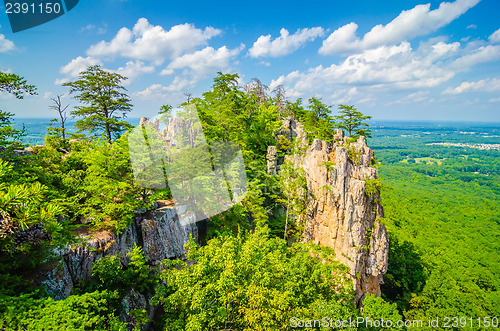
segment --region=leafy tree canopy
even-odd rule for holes
[[[158,289],[156,299],[163,307],[166,313],[164,322],[170,329],[181,330],[230,329],[237,330],[290,330],[290,318],[317,319],[327,316],[338,319],[356,315],[356,310],[352,301],[352,286],[347,276],[347,268],[335,261],[333,252],[329,249],[311,245],[296,244],[289,248],[285,240],[270,237],[268,227],[257,227],[254,233],[240,234],[236,236],[225,236],[211,240],[206,246],[200,248],[191,240],[188,246],[187,260],[196,262],[188,268],[184,261],[165,261],[166,270],[161,274],[165,284]]]
[[[70,93],[75,93],[75,99],[79,100],[84,105],[76,107],[71,113],[74,117],[80,118],[75,125],[79,132],[88,131],[94,134],[103,133],[110,144],[112,139],[131,126],[130,124],[123,120],[132,108],[131,100],[125,92],[126,90],[122,84],[127,78],[119,74],[102,69],[99,65],[90,66],[84,71],[80,73],[78,80],[64,84],[62,85],[70,87]]]
[[[21,99],[23,98],[25,94],[33,95],[37,94],[36,91],[36,87],[33,85],[29,85],[25,79],[15,74],[0,72],[0,91],[4,91],[13,94],[16,98]]]
[[[371,137],[371,130],[366,128],[370,125],[364,121],[373,118],[367,115],[364,115],[351,105],[339,105],[340,114],[334,117],[339,121],[339,127],[347,131],[348,135],[356,137],[360,136]]]
[[[0,72],[0,92],[5,92],[13,94],[18,99],[23,99],[25,94],[33,95],[37,94],[35,85],[29,85],[25,79],[15,74]],[[20,140],[25,134],[25,130],[17,130],[12,127],[12,119],[14,114],[0,110],[0,147],[4,146],[8,146]]]

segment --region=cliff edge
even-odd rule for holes
[[[370,166],[374,155],[373,151],[366,144],[365,137],[361,136],[357,141],[350,141],[341,130],[337,130],[334,141],[328,142],[316,139],[309,146],[301,124],[289,120],[284,124],[288,124],[289,136],[296,136],[296,153],[287,157],[294,165],[304,170],[308,188],[307,211],[304,229],[304,240],[333,248],[338,260],[350,268],[355,290],[355,302],[359,305],[367,292],[380,296],[380,286],[383,282],[383,274],[387,272],[389,245],[387,231],[381,220],[384,216],[381,204],[376,169]]]

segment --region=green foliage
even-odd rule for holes
[[[6,147],[10,147],[10,150],[21,147],[17,143],[25,134],[24,126],[22,130],[13,129],[12,125],[12,119],[14,115],[11,113],[0,110],[0,153],[8,154],[2,150]],[[0,92],[5,92],[13,94],[18,99],[23,99],[25,94],[32,95],[37,94],[35,85],[29,85],[25,79],[15,74],[0,72]]]
[[[347,151],[348,157],[355,165],[359,165],[360,160],[361,156],[361,150],[360,150],[353,144],[355,140],[355,138],[351,137],[347,139],[346,143],[342,145]]]
[[[123,293],[130,288],[134,288],[140,292],[146,292],[151,291],[156,284],[157,278],[149,268],[141,247],[135,245],[127,255],[131,258],[126,268],[120,264],[120,255],[115,255],[105,256],[94,262],[92,269],[92,275],[98,279],[101,287],[108,289],[118,290]]]
[[[246,162],[258,159],[264,159],[269,145],[276,145],[276,134],[281,128],[281,122],[278,115],[277,106],[269,104],[258,104],[252,94],[246,94],[238,88],[237,82],[238,74],[220,74],[214,79],[214,83],[211,91],[204,93],[202,98],[197,98],[193,100],[196,105],[207,141],[230,141],[240,146]]]
[[[122,266],[120,262],[120,255],[109,255],[101,258],[94,262],[92,266],[92,276],[97,278],[99,281],[99,283],[109,289],[119,289],[125,287],[127,280],[124,276]]]
[[[77,93],[74,97],[85,106],[77,106],[71,113],[72,116],[80,118],[75,125],[79,132],[88,131],[95,135],[100,133],[104,135],[108,143],[111,143],[112,139],[127,129],[131,127],[124,119],[127,113],[131,111],[132,107],[129,96],[122,91],[126,90],[120,83],[127,78],[119,74],[104,70],[98,65],[88,66],[88,68],[79,74],[79,79],[73,82],[64,83],[63,86],[70,86],[70,94]]]
[[[56,301],[50,298],[37,298],[36,295],[30,294],[23,295],[19,297],[9,297],[0,295],[0,328],[11,330],[109,330],[123,331],[126,330],[126,325],[120,322],[114,312],[119,308],[119,296],[117,292],[102,291],[71,296],[64,300]]]
[[[335,162],[328,161],[324,161],[321,165],[321,166],[325,166],[328,170],[329,171],[335,170],[334,169],[336,164],[335,163]]]
[[[0,110],[0,154],[7,154],[4,149],[8,146],[10,150],[17,148],[21,148],[19,142],[26,134],[25,129],[20,130],[12,128],[14,114],[6,112]]]
[[[53,147],[57,149],[61,149],[68,148],[70,144],[66,141],[65,134],[65,128],[62,128],[57,126],[58,120],[56,119],[52,119],[49,125],[49,127],[47,127],[47,134],[45,137],[45,144],[49,146]]]
[[[428,128],[419,129],[429,133],[415,136],[415,131],[406,131],[399,128],[396,132],[387,129],[377,134],[372,141],[384,166],[380,167],[380,176],[384,181],[384,188],[381,193],[385,211],[385,221],[390,237],[390,247],[389,266],[382,289],[385,298],[396,303],[406,319],[423,319],[427,317],[464,316],[475,318],[486,316],[499,316],[497,300],[500,292],[499,243],[500,223],[500,206],[498,196],[500,192],[500,177],[498,151],[432,146],[426,144],[433,141],[470,142],[488,142],[488,138],[460,135],[448,129],[433,130]],[[404,162],[409,158],[419,161],[412,163]]]
[[[355,308],[351,300],[351,284],[346,275],[346,267],[341,266],[335,259],[331,250],[324,250],[317,246],[298,244],[288,247],[284,240],[269,237],[269,232],[267,228],[258,227],[253,234],[241,234],[235,237],[231,236],[211,239],[206,246],[199,248],[192,240],[188,245],[187,260],[196,262],[189,267],[182,261],[165,261],[166,270],[161,275],[166,284],[158,289],[156,302],[161,303],[165,311],[164,321],[166,328],[174,330],[193,330],[225,328],[243,330],[289,330],[290,317],[310,318],[355,316]]]
[[[385,321],[391,321],[394,327],[388,328],[367,327],[366,330],[391,330],[395,328],[397,322],[403,319],[399,313],[396,304],[391,304],[385,301],[381,298],[377,297],[370,293],[368,293],[363,301],[363,316],[365,320],[378,321],[384,320]]]
[[[380,191],[381,187],[381,184],[379,179],[367,179],[363,181],[367,184],[365,184],[365,193],[369,198],[373,200],[376,194]]]
[[[169,121],[172,116],[172,112],[173,108],[171,105],[162,105],[159,112],[160,118],[160,122],[164,123],[163,124],[167,125]]]
[[[33,225],[40,225],[44,228],[49,228],[52,232],[61,230],[60,225],[57,223],[56,216],[64,213],[64,209],[55,201],[49,201],[47,198],[47,187],[38,182],[30,184],[8,184],[7,178],[13,172],[13,167],[7,162],[0,159],[0,200],[0,250],[11,250],[27,242],[38,244],[36,241],[28,236],[26,240],[16,243],[13,242],[14,237],[21,235],[25,231],[29,230]]]
[[[305,220],[307,204],[307,183],[305,177],[305,171],[301,168],[295,168],[291,162],[288,161],[281,165],[278,184],[281,189],[282,195],[278,198],[278,202],[282,203],[286,209],[286,220],[284,232],[284,239],[291,238],[296,239],[302,237],[303,227],[303,223]],[[293,220],[291,223],[289,227],[289,220]]]
[[[335,127],[334,119],[330,114],[330,108],[332,107],[325,104],[319,98],[313,97],[308,100],[309,104],[307,110],[301,105],[302,101],[299,97],[296,102],[288,104],[288,108],[292,115],[304,125],[304,129],[307,133],[308,141],[311,142],[315,139],[320,139],[328,141],[333,141],[333,131]]]
[[[369,127],[369,123],[363,122],[373,117],[366,115],[364,115],[353,106],[340,104],[339,107],[339,115],[335,116],[335,119],[339,121],[338,126],[342,129],[346,130],[350,138],[351,136],[356,138],[362,135],[368,138],[371,137],[371,130],[365,127]]]
[[[401,310],[406,310],[410,307],[409,303],[413,295],[420,293],[424,286],[427,276],[426,272],[423,263],[421,256],[416,252],[415,247],[411,242],[406,241],[400,242],[397,237],[389,232],[390,247],[388,272],[384,277],[383,294],[386,298],[396,303]]]
[[[25,94],[32,95],[37,94],[35,85],[29,85],[25,79],[15,74],[10,73],[0,72],[0,91],[5,91],[5,92],[13,94],[16,98],[21,99],[23,98]]]
[[[102,143],[95,143],[81,156],[86,166],[86,175],[82,187],[85,199],[78,214],[89,219],[96,228],[104,228],[111,229],[117,232],[121,232],[132,222],[136,209],[147,206],[143,198],[143,189],[136,184],[131,170],[126,134],[110,144]]]

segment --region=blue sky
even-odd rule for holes
[[[129,77],[126,86],[133,100],[134,110],[129,117],[154,116],[162,104],[177,105],[185,99],[184,92],[198,96],[209,88],[217,71],[240,73],[242,85],[255,77],[272,88],[279,84],[284,85],[289,99],[319,97],[336,108],[339,103],[355,105],[359,110],[380,120],[437,120],[500,121],[500,4],[499,0],[409,1],[263,1],[242,2],[228,1],[194,1],[182,2],[160,1],[82,0],[71,12],[41,26],[13,34],[3,6],[0,15],[0,70],[19,74],[37,86],[39,95],[17,100],[6,94],[0,94],[1,109],[15,113],[17,117],[55,117],[49,107],[52,97],[69,91],[60,84],[77,78],[79,71],[91,64],[98,64]],[[76,101],[65,95],[64,101],[75,107]]]

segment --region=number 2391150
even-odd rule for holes
[[[61,5],[58,3],[42,3],[38,4],[32,3],[6,3],[6,14],[17,14],[21,13],[26,14],[49,14],[53,13],[57,14],[61,12]]]

